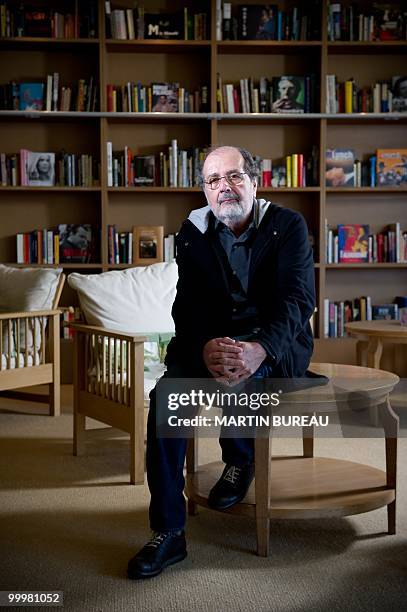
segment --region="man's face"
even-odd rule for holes
[[[238,185],[230,185],[224,177],[217,188],[213,190],[205,183],[204,190],[209,205],[214,215],[221,221],[227,225],[230,223],[237,223],[246,219],[250,215],[253,205],[253,201],[256,195],[257,185],[256,181],[251,180],[247,174],[244,174],[242,183]],[[231,147],[221,147],[209,155],[205,162],[203,169],[204,180],[207,181],[211,178],[224,176],[232,172],[244,173],[244,161],[242,156],[238,150]]]
[[[293,82],[287,79],[282,79],[284,80],[280,80],[278,87],[279,87],[279,91],[280,99],[294,100],[295,96],[295,87]]]

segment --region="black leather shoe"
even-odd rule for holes
[[[129,578],[134,579],[139,579],[157,576],[166,567],[181,561],[187,556],[185,534],[183,530],[179,535],[172,533],[155,533],[149,542],[129,561],[127,573]]]
[[[254,463],[241,467],[227,464],[219,480],[210,491],[208,499],[208,505],[212,508],[218,510],[226,510],[244,499],[254,477]]]

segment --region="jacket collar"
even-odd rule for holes
[[[208,230],[210,218],[213,214],[208,204],[206,206],[192,211],[187,219],[203,234]],[[271,202],[261,199],[255,199],[253,209],[253,218],[256,228],[258,228]]]

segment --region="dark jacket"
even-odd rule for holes
[[[262,344],[273,364],[276,377],[302,377],[308,366],[313,350],[313,339],[309,321],[315,306],[314,262],[305,221],[298,212],[258,199],[256,210],[260,220],[253,245],[249,273],[248,297],[257,307],[260,319],[260,327],[248,340],[257,341]],[[172,311],[176,332],[168,347],[166,362],[168,366],[179,365],[198,370],[205,368],[202,357],[203,347],[208,340],[218,337],[233,335],[232,314],[233,305],[224,271],[210,237],[209,230],[212,213],[208,206],[193,212],[182,226],[176,241],[179,277],[176,296]]]

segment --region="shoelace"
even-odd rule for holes
[[[235,484],[236,479],[240,476],[241,470],[241,468],[236,466],[231,466],[226,473],[224,477],[224,481],[225,480],[232,483],[233,484]]]
[[[151,539],[146,545],[148,547],[158,548],[164,541],[167,537],[168,537],[169,533],[162,533],[156,532]]]

